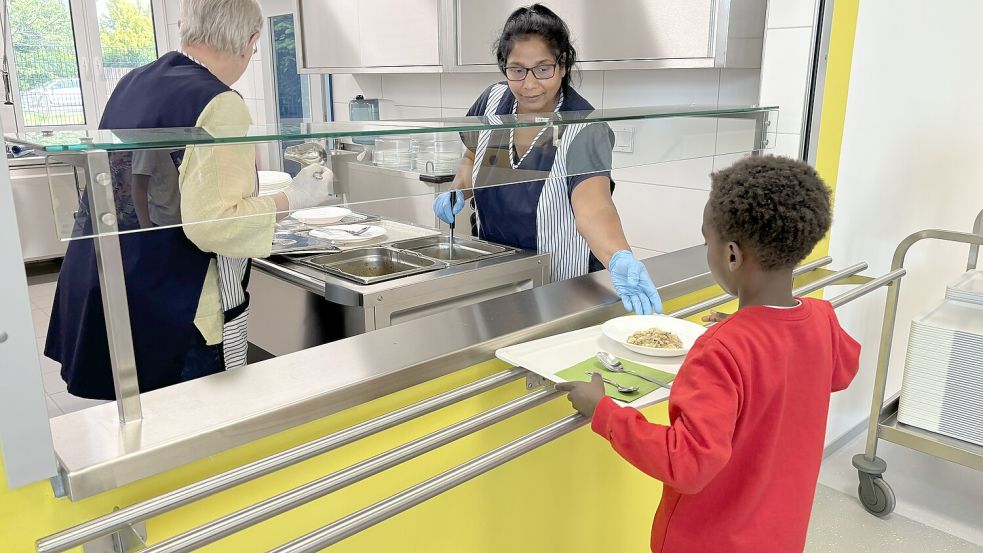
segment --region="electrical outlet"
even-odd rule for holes
[[[615,144],[613,150],[614,152],[633,153],[633,140],[634,128],[630,127],[612,127],[612,130],[615,134]]]

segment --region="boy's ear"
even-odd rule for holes
[[[728,266],[731,272],[735,272],[743,265],[744,255],[740,246],[740,245],[735,242],[730,242],[727,244]]]

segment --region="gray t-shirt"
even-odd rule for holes
[[[179,174],[171,155],[171,150],[139,150],[132,153],[132,174],[149,176],[148,194],[149,198],[149,215],[152,223],[159,226],[177,225],[181,223],[179,179]]]

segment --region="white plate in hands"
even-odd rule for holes
[[[645,355],[663,357],[672,357],[685,355],[692,347],[696,340],[706,329],[701,325],[677,318],[660,315],[632,315],[609,320],[601,326],[603,334],[630,350]],[[633,333],[654,328],[674,333],[679,337],[683,344],[683,348],[658,348],[629,344],[628,339]]]
[[[351,214],[351,210],[346,208],[335,206],[324,206],[299,210],[292,213],[290,217],[309,225],[323,225],[337,223],[347,216]]]

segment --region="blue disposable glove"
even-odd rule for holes
[[[461,212],[465,204],[464,194],[454,191],[439,194],[433,205],[433,210],[435,214],[440,220],[449,225],[453,223],[457,214]]]
[[[612,256],[609,265],[612,282],[617,293],[621,299],[626,310],[633,311],[639,315],[648,315],[654,313],[662,313],[663,308],[661,298],[644,265],[639,261],[628,250],[620,250]]]

